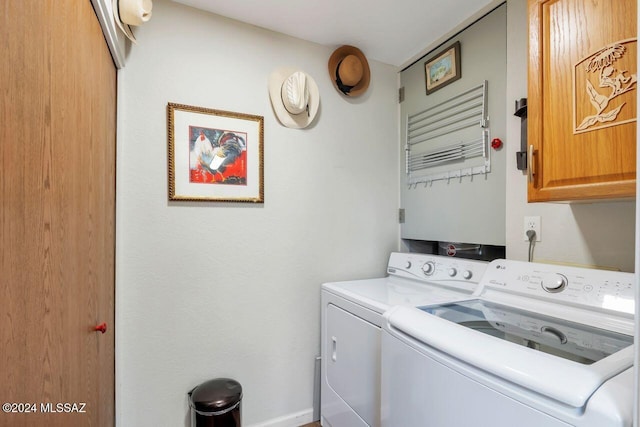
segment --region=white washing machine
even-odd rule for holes
[[[323,427],[380,427],[380,362],[382,313],[394,306],[417,306],[464,299],[473,293],[488,264],[488,262],[421,254],[391,253],[387,269],[388,276],[383,278],[327,283],[322,285],[322,344],[321,419]]]
[[[631,427],[633,417],[633,354],[634,274],[511,261],[497,260],[490,263],[474,296],[468,300],[416,308],[396,307],[385,313],[382,342],[382,425],[390,427],[465,427],[470,426],[517,427]]]

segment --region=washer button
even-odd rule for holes
[[[468,280],[472,278],[473,275],[471,271],[469,270],[465,270],[463,273],[463,278]]]

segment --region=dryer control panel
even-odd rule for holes
[[[481,284],[484,289],[489,289],[557,302],[565,302],[589,308],[601,308],[629,314],[634,314],[634,275],[630,273],[582,268],[508,260],[494,260],[489,264]]]
[[[399,253],[395,252],[390,255],[387,271],[390,275],[414,279],[435,284],[440,283],[452,286],[466,288],[474,290],[484,274],[488,266],[488,262],[456,258],[437,255],[433,255],[412,253]]]

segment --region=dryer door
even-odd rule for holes
[[[370,426],[380,426],[380,420],[379,410],[380,406],[380,348],[381,332],[380,328],[332,304],[328,304],[326,315],[326,363],[326,380],[331,388]]]

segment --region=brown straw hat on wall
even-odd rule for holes
[[[369,86],[370,78],[370,71],[367,59],[363,53],[356,47],[345,45],[335,50],[330,57],[328,64],[329,75],[332,82],[338,91],[347,96],[353,97],[358,96],[365,92]]]

